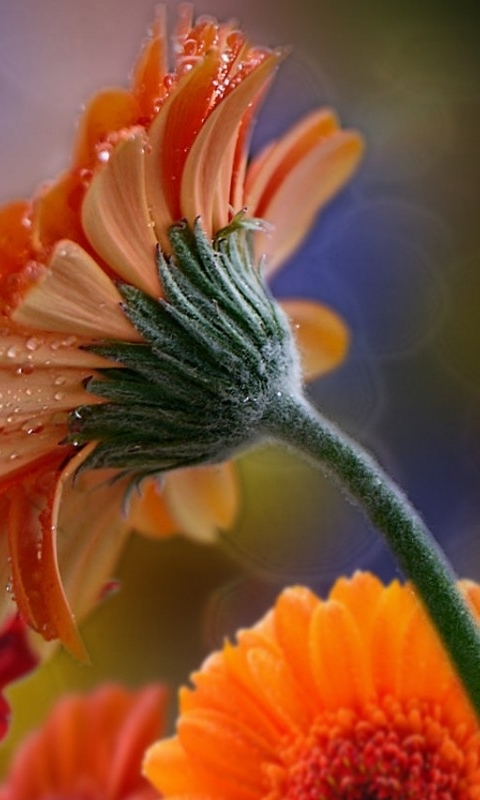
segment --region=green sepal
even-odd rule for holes
[[[80,444],[96,440],[98,444],[82,465],[82,469],[112,467],[131,472],[136,477],[190,465],[220,461],[256,440],[258,423],[271,396],[299,382],[298,359],[287,319],[270,295],[253,260],[248,239],[248,225],[239,220],[217,238],[215,246],[206,237],[198,221],[192,231],[185,222],[174,226],[170,231],[172,255],[167,257],[157,248],[157,266],[164,293],[163,298],[154,298],[129,284],[119,284],[123,311],[144,340],[142,344],[113,341],[98,342],[87,348],[120,366],[97,370],[97,375],[86,381],[86,390],[106,402],[78,407],[70,416],[70,440]]]

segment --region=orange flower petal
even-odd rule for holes
[[[194,539],[204,542],[214,541],[218,533],[218,529],[230,527],[236,516],[239,503],[238,481],[234,465],[229,463],[219,465],[198,467],[179,470],[168,475],[163,486],[164,499],[166,506],[177,525],[177,529]]]
[[[37,253],[45,254],[49,252],[60,239],[70,239],[82,246],[86,245],[87,241],[81,224],[80,211],[85,189],[77,173],[66,172],[53,183],[48,185],[40,191],[34,200],[31,221],[31,235],[33,247]]]
[[[201,776],[207,769],[213,780],[220,785],[227,786],[242,780],[233,796],[235,798],[257,798],[255,787],[261,775],[261,765],[265,752],[256,739],[254,730],[237,725],[233,732],[226,716],[205,710],[199,713],[191,712],[182,719],[178,727],[179,740],[189,757],[195,771],[199,770]]]
[[[329,599],[336,600],[348,608],[364,641],[365,648],[369,647],[373,626],[376,621],[376,616],[378,605],[382,598],[385,588],[379,579],[370,573],[359,572],[352,581],[345,578],[340,578],[336,581],[329,594]]]
[[[299,587],[292,589],[287,589],[279,597],[276,606],[276,612],[274,620],[276,634],[286,660],[290,665],[293,674],[297,682],[305,691],[305,702],[311,710],[315,708],[316,690],[309,662],[305,656],[306,642],[308,641],[311,618],[318,601],[314,594],[308,589]]]
[[[73,167],[85,170],[92,170],[99,166],[99,147],[108,140],[112,133],[126,129],[136,124],[139,117],[140,111],[136,98],[127,90],[112,88],[98,93],[88,104],[80,120],[73,160]]]
[[[315,301],[287,299],[280,302],[290,321],[296,340],[301,361],[302,374],[307,381],[316,379],[337,367],[345,358],[349,342],[349,330],[344,321],[333,311],[326,306]]]
[[[31,206],[29,201],[19,200],[10,203],[0,208],[0,251],[1,255],[0,274],[3,278],[14,272],[20,271],[31,256],[32,252],[30,237],[30,228],[29,213]],[[2,286],[1,296],[3,300],[4,294]]]
[[[90,243],[95,250],[114,271],[127,282],[156,297],[162,294],[156,266],[156,250],[157,240],[154,234],[146,199],[144,177],[144,150],[146,143],[144,135],[133,136],[118,143],[110,158],[108,166],[95,176],[87,192],[82,208],[82,222]]]
[[[277,187],[269,202],[258,207],[257,212],[267,221],[274,225],[274,234],[259,232],[255,239],[255,250],[258,257],[267,256],[266,271],[270,275],[284,262],[298,246],[311,226],[317,213],[351,176],[357,166],[363,150],[363,141],[358,134],[347,131],[339,131],[325,139],[321,140],[284,174],[284,179]]]
[[[156,13],[156,17],[153,24],[151,34],[144,46],[133,72],[132,91],[138,103],[140,115],[148,119],[153,117],[157,108],[166,95],[166,88],[164,82],[164,78],[167,72],[166,23],[166,10],[164,6],[158,6]]]
[[[412,590],[401,585],[398,581],[394,581],[382,592],[375,610],[375,615],[372,625],[371,643],[372,673],[380,695],[388,693],[397,694],[400,689],[402,656],[402,645],[404,632],[416,607],[417,601]],[[395,627],[392,631],[392,620],[396,620]]]
[[[145,754],[143,772],[148,779],[155,785],[155,775],[162,773],[161,789],[165,795],[174,792],[182,795],[187,794],[191,790],[195,791],[195,777],[191,775],[188,760],[183,749],[176,738],[164,740],[148,750]]]
[[[197,216],[201,217],[208,236],[228,223],[232,172],[237,140],[243,116],[279,63],[280,55],[273,53],[266,58],[221,101],[203,125],[191,148],[186,161],[181,184],[181,204],[182,214],[192,225]]]
[[[319,604],[312,617],[309,643],[310,657],[317,686],[317,692],[325,708],[357,707],[366,703],[374,697],[374,688],[368,668],[368,657],[362,644],[359,632],[350,612],[339,601],[329,600],[328,603]]]
[[[262,696],[262,701],[266,700],[271,708],[272,716],[276,717],[280,726],[284,727],[286,733],[295,730],[301,730],[311,722],[312,718],[301,687],[294,679],[289,664],[270,653],[260,648],[252,648],[248,655],[248,661],[252,675],[257,683],[257,690]]]
[[[21,304],[12,315],[14,321],[23,325],[46,330],[95,338],[115,338],[131,341],[137,341],[141,338],[122,312],[120,306],[122,299],[112,282],[98,265],[84,250],[74,243],[66,240],[58,243],[53,253],[49,266],[45,268],[42,276],[29,290]]]

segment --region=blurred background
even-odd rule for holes
[[[369,146],[361,170],[346,190],[326,209],[303,247],[276,278],[272,288],[279,297],[313,297],[329,304],[346,318],[353,336],[349,357],[341,368],[308,388],[312,401],[370,449],[408,493],[462,575],[480,580],[480,90],[479,15],[473,3],[290,0],[198,0],[195,12],[239,20],[253,42],[271,46],[287,43],[293,47],[264,106],[255,131],[253,149],[280,133],[303,113],[321,104],[336,108],[344,124],[362,130]],[[114,678],[133,686],[157,679],[177,687],[208,653],[239,627],[255,622],[286,584],[303,583],[325,594],[337,576],[366,568],[389,580],[398,572],[378,536],[326,479],[291,455],[266,447],[239,460],[244,504],[236,528],[222,535],[216,546],[199,546],[178,537],[159,542],[132,537],[117,572],[119,587],[83,627],[93,666],[79,666],[62,652],[8,693],[14,708],[13,732],[0,749],[1,769],[22,732],[39,722],[58,695]],[[0,0],[0,202],[28,194],[65,167],[81,106],[98,88],[125,83],[155,11],[153,0]],[[171,22],[175,19],[175,2],[168,2]]]

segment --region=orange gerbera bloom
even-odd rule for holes
[[[184,217],[191,225],[199,217],[210,238],[242,209],[273,224],[272,233],[258,231],[255,246],[258,256],[266,256],[267,271],[277,268],[301,241],[319,209],[344,184],[358,163],[363,144],[356,133],[341,130],[333,112],[326,110],[315,111],[248,164],[248,139],[252,118],[283,54],[251,47],[235,27],[203,18],[193,25],[189,7],[182,7],[174,48],[175,66],[169,73],[163,11],[140,55],[129,90],[116,88],[103,91],[89,103],[81,119],[71,166],[54,182],[42,188],[32,200],[14,202],[0,210],[0,328],[1,410],[0,508],[4,535],[1,539],[4,584],[11,582],[15,598],[24,618],[48,640],[59,636],[72,651],[82,654],[68,603],[81,618],[96,600],[102,583],[107,579],[127,533],[133,527],[156,536],[181,530],[204,541],[211,539],[217,528],[231,525],[238,505],[237,479],[231,464],[181,470],[166,477],[161,492],[155,480],[145,481],[141,497],[133,497],[127,518],[120,515],[126,480],[110,485],[114,470],[86,471],[73,483],[77,469],[89,454],[67,438],[74,409],[103,400],[87,392],[83,382],[98,368],[113,365],[87,348],[93,342],[106,339],[129,343],[144,341],[121,309],[117,279],[158,299],[162,294],[155,261],[156,242],[169,253],[168,228]],[[306,375],[320,375],[343,359],[347,341],[346,327],[334,313],[317,303],[294,300],[284,305],[296,329]],[[55,550],[57,531],[61,531],[60,551]],[[58,560],[68,599],[59,577]]]
[[[394,582],[386,587],[370,574],[357,573],[351,580],[339,579],[325,602],[304,588],[289,588],[281,594],[274,607],[256,626],[239,634],[237,646],[227,645],[208,659],[201,670],[193,675],[194,689],[181,689],[177,737],[154,744],[145,757],[144,772],[165,797],[187,800],[381,800],[469,800],[480,797],[480,731],[473,712],[434,631],[409,586]],[[480,586],[465,582],[462,588],[480,614]]]
[[[141,775],[141,760],[144,749],[162,732],[165,709],[165,691],[156,685],[135,691],[128,691],[116,685],[105,685],[88,696],[70,695],[60,700],[41,729],[29,735],[16,752],[9,773],[0,789],[0,800],[114,800],[153,800],[159,795]]]

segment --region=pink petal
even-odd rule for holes
[[[347,326],[339,316],[328,307],[315,301],[303,300],[283,300],[280,304],[289,318],[296,340],[301,360],[302,372],[305,380],[313,380],[335,368],[344,360],[348,348],[349,338],[349,332]]]
[[[82,220],[85,231],[91,245],[101,257],[121,278],[153,296],[159,296],[161,292],[156,266],[155,248],[157,243],[148,209],[145,191],[144,168],[144,150],[146,146],[145,135],[138,134],[120,142],[114,150],[107,165],[95,175],[85,197],[82,209]]]

